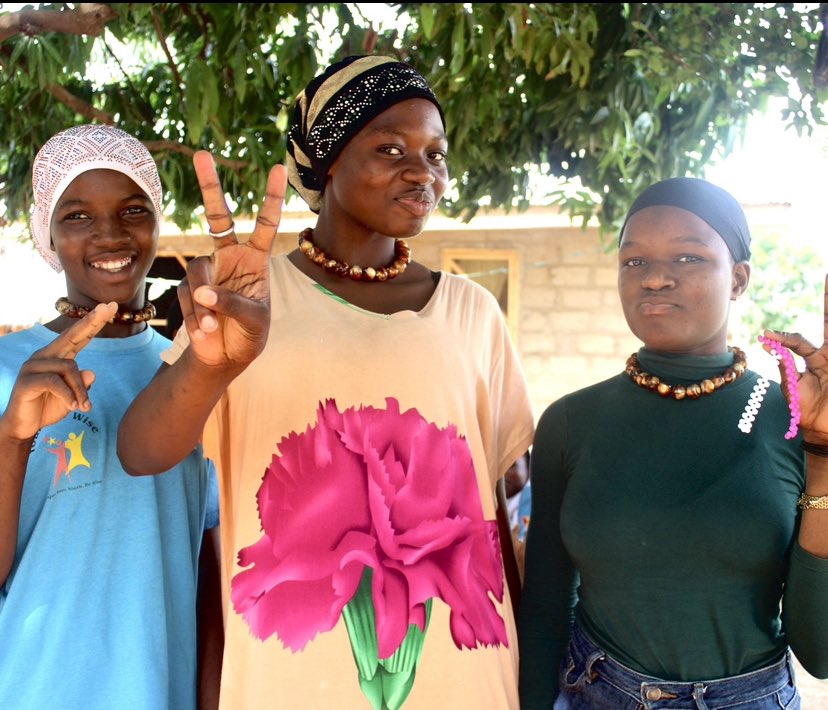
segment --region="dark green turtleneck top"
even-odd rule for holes
[[[791,416],[778,383],[771,382],[749,434],[737,426],[759,376],[750,370],[744,376],[709,395],[679,401],[642,388],[623,374],[566,396],[549,406],[539,421],[532,451],[532,510],[527,541],[525,581],[519,616],[521,709],[550,708],[558,689],[558,667],[564,654],[573,617],[610,656],[636,671],[663,679],[685,681],[722,678],[761,668],[779,659],[789,644],[806,669],[820,677],[828,676],[828,561],[808,554],[796,542],[799,515],[796,503],[806,481],[800,439],[785,439]],[[694,357],[661,355],[639,350],[641,368],[671,384],[689,384],[720,373],[732,364],[732,355]]]

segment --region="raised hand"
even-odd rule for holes
[[[800,412],[800,426],[806,439],[814,442],[828,444],[828,277],[826,275],[824,297],[824,321],[823,342],[818,348],[800,334],[767,330],[763,333],[766,337],[776,340],[804,359],[805,369],[798,379]],[[780,365],[783,388],[787,394],[789,385],[784,367]],[[767,351],[770,347],[764,346]]]
[[[269,264],[272,245],[278,230],[287,183],[285,166],[274,166],[268,178],[265,198],[257,216],[254,230],[249,240],[240,244],[234,232],[232,216],[227,206],[212,156],[209,152],[199,151],[194,155],[193,162],[201,190],[210,233],[214,241],[214,252],[208,257],[199,257],[189,262],[186,277],[178,288],[183,317],[195,356],[206,365],[243,369],[261,352],[267,340],[270,318]]]
[[[84,411],[91,409],[88,392],[95,378],[93,371],[79,369],[74,358],[95,336],[117,312],[118,304],[113,302],[108,304],[99,304],[93,311],[61,333],[49,344],[32,355],[22,366],[11,393],[9,403],[0,421],[0,433],[10,439],[25,440],[34,436],[39,429],[59,421],[75,408]]]

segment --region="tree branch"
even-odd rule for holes
[[[154,9],[151,12],[153,24],[156,30],[156,33],[169,65],[174,76],[180,92],[184,83],[171,54],[169,50],[164,32],[159,19]]]
[[[166,151],[178,153],[185,155],[192,156],[197,150],[183,144],[173,141],[160,140],[154,141],[143,140],[142,142],[152,153]],[[236,171],[240,171],[249,165],[249,161],[236,160],[230,159],[214,153],[213,158],[216,164],[222,165]]]
[[[97,109],[76,96],[60,85],[54,84],[50,84],[47,89],[51,95],[71,109],[88,120],[102,123],[110,125],[115,125],[115,119],[111,115]]]
[[[49,92],[57,99],[74,111],[88,120],[110,125],[117,125],[114,117],[90,105],[69,92],[65,88],[52,83],[48,88]],[[178,142],[165,140],[144,140],[144,144],[151,153],[166,151],[191,156],[195,153],[196,149]],[[240,171],[249,165],[248,161],[230,159],[220,155],[214,155],[214,159],[217,164],[224,166],[235,171]]]
[[[0,42],[21,33],[32,36],[49,32],[68,34],[97,36],[103,29],[105,24],[118,17],[118,13],[109,5],[94,3],[80,3],[76,9],[63,11],[25,9],[0,16]]]

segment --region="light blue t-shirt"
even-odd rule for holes
[[[518,507],[518,537],[519,541],[524,542],[526,538],[528,524],[531,518],[532,502],[531,478],[520,492],[520,499]]]
[[[196,708],[196,592],[199,548],[205,528],[218,524],[216,473],[199,448],[178,466],[158,476],[132,477],[123,471],[116,454],[117,430],[124,411],[161,365],[160,354],[170,342],[150,327],[138,335],[122,339],[96,338],[76,357],[80,368],[93,370],[97,377],[89,393],[93,408],[87,413],[74,412],[36,435],[24,483],[16,556],[8,579],[0,589],[0,710],[187,710]],[[34,328],[0,337],[0,412],[4,411],[20,366],[31,354],[55,338],[55,334],[38,324]]]

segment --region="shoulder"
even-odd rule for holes
[[[497,301],[493,294],[487,289],[478,283],[462,275],[454,274],[444,271],[440,271],[440,277],[444,284],[444,288],[452,293],[467,299],[479,300],[497,306]]]
[[[444,280],[446,287],[458,293],[466,294],[470,297],[487,298],[495,299],[490,291],[476,282],[466,276],[458,274],[453,274],[447,271],[439,271],[440,278]]]
[[[36,337],[35,333],[41,333],[41,336],[45,339],[47,335],[52,332],[40,324],[8,332],[4,334],[0,335],[0,346],[11,343],[30,340]]]
[[[625,376],[620,374],[564,395],[547,406],[539,418],[538,428],[548,426],[550,422],[582,413],[589,418],[594,419],[610,409],[609,404],[618,400],[616,393],[626,385]]]
[[[271,254],[270,261],[270,265],[271,269],[283,269],[290,265],[290,261],[289,258],[290,252],[279,252]]]
[[[34,352],[45,346],[49,341],[49,331],[44,328],[40,338],[33,333],[33,327],[24,330],[12,332],[0,337],[0,397],[6,400],[13,387],[22,366]],[[0,408],[6,407],[4,403],[0,403]]]
[[[16,357],[21,353],[25,353],[27,357],[32,352],[48,344],[57,335],[42,326],[34,326],[0,336],[0,358],[7,359]]]
[[[160,348],[164,349],[170,347],[172,340],[154,328],[150,327],[150,334],[148,340],[149,345],[156,348]]]

